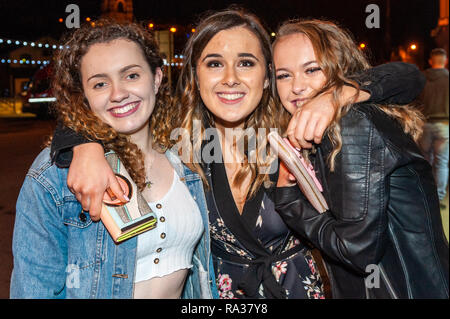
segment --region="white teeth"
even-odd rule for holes
[[[135,108],[138,104],[138,102],[134,103],[133,103],[121,108],[116,108],[112,110],[113,113],[118,114],[122,114],[127,112]]]
[[[217,95],[220,95],[218,96],[224,99],[231,100],[236,100],[243,97],[246,94],[239,93],[227,94],[221,93]]]

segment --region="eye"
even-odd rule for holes
[[[306,69],[305,73],[306,72],[307,74],[311,74],[317,72],[317,71],[321,71],[321,68],[319,67],[313,67]]]
[[[139,78],[140,77],[138,73],[133,73],[129,75],[128,74],[127,78],[134,80]]]
[[[246,67],[251,67],[255,65],[255,62],[250,60],[242,60],[244,61],[240,61],[239,66]]]
[[[218,61],[216,61],[212,60],[214,61],[210,61],[207,63],[207,67],[212,68],[217,68],[222,66],[222,64]]]
[[[281,80],[285,79],[289,77],[289,74],[287,73],[284,73],[276,75],[276,80]]]
[[[93,88],[96,89],[100,89],[106,86],[106,83],[104,82],[99,82],[95,84]]]

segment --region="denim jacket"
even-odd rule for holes
[[[113,241],[102,222],[92,222],[89,215],[83,212],[80,204],[68,188],[66,183],[68,168],[58,168],[50,159],[50,149],[46,148],[37,157],[28,172],[17,201],[13,245],[14,266],[11,279],[10,298],[133,298],[136,259],[137,237],[132,238],[118,245]],[[186,184],[190,192],[200,209],[205,230],[194,252],[193,259],[193,266],[189,271],[181,298],[191,299],[204,298],[218,298],[210,249],[210,241],[207,211],[202,182],[199,176],[184,166],[176,155],[168,151],[166,155],[179,176]]]

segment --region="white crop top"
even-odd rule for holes
[[[168,192],[162,199],[155,202],[149,202],[150,207],[156,215],[158,220],[157,227],[138,236],[137,249],[137,261],[135,278],[134,282],[138,282],[150,279],[154,277],[161,277],[181,269],[192,268],[192,261],[193,251],[204,230],[202,218],[198,207],[195,201],[192,197],[187,187],[180,179],[175,170],[172,184]]]

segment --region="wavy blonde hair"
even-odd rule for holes
[[[254,34],[259,40],[266,64],[266,76],[270,78],[272,55],[270,39],[267,33],[257,17],[240,9],[228,9],[208,15],[196,28],[196,31],[188,41],[184,51],[185,64],[179,77],[174,105],[177,109],[178,126],[188,131],[190,135],[190,145],[186,146],[190,149],[190,160],[185,163],[189,168],[199,173],[205,185],[208,186],[202,166],[202,163],[195,160],[193,155],[201,153],[202,138],[194,138],[194,134],[203,134],[206,125],[214,126],[214,116],[203,103],[199,91],[196,75],[196,65],[205,47],[214,36],[221,31],[237,27],[244,27]],[[287,129],[288,114],[280,104],[275,103],[271,93],[272,80],[268,88],[264,89],[261,100],[255,110],[249,115],[244,124],[244,130],[252,128],[256,131],[260,128],[265,128],[267,134],[271,128]],[[268,152],[269,145],[266,138],[259,143],[255,162],[249,161],[247,155],[243,154],[244,160],[232,184],[239,187],[248,175],[251,174],[251,186],[249,190],[249,197],[253,196],[264,182],[270,182],[268,174],[262,173],[269,163],[259,156],[260,152]],[[195,132],[193,126],[194,120],[200,121],[201,125],[200,132]]]
[[[331,90],[334,106],[339,106],[339,97],[345,84],[355,87],[359,93],[360,88],[359,84],[355,81],[355,76],[370,68],[370,65],[363,53],[357,46],[350,33],[329,21],[313,19],[307,20],[293,20],[286,22],[280,26],[277,32],[277,37],[273,44],[274,49],[278,40],[285,36],[297,33],[301,33],[308,37],[312,44],[317,61],[326,78],[326,82],[321,90],[315,94],[315,97]],[[411,135],[416,142],[422,134],[423,117],[419,110],[411,105],[377,105],[382,111],[399,122],[405,133]],[[348,112],[353,107],[357,94],[352,102],[339,108],[332,122],[327,129],[327,134],[333,146],[333,149],[328,159],[328,163],[331,171],[334,171],[335,165],[335,159],[342,147],[342,142],[340,121]],[[281,103],[278,95],[274,91],[274,95],[279,103]]]
[[[80,68],[81,60],[91,46],[97,43],[107,43],[117,39],[124,39],[134,42],[140,47],[154,75],[157,68],[163,68],[163,60],[160,55],[158,46],[152,34],[138,24],[132,23],[118,23],[111,20],[103,19],[96,22],[95,27],[86,24],[63,38],[63,48],[57,52],[54,58],[54,76],[52,80],[52,89],[57,100],[53,107],[59,121],[67,127],[89,139],[99,141],[103,143],[105,150],[111,150],[117,153],[133,180],[141,190],[145,187],[145,173],[144,158],[142,152],[134,143],[130,142],[129,136],[119,133],[110,126],[99,119],[90,108],[84,94],[81,79]],[[169,143],[167,132],[171,130],[168,112],[171,101],[167,86],[162,84],[157,94],[155,107],[150,120],[150,126],[154,148],[161,151],[168,147]]]

